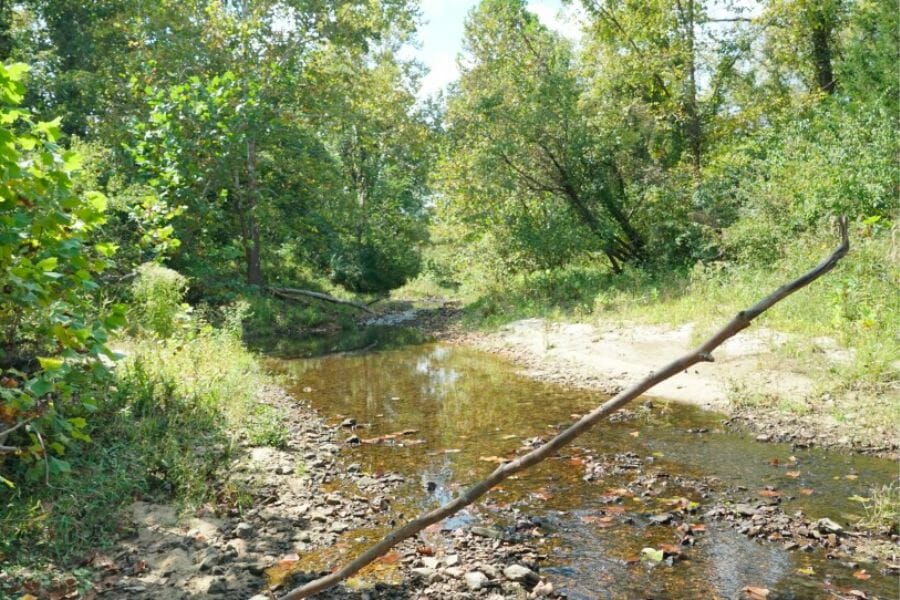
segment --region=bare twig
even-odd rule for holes
[[[0,441],[5,440],[7,436],[21,427],[27,424],[32,421],[35,417],[31,417],[22,421],[21,421],[12,427],[4,431],[0,432]]]
[[[659,371],[653,373],[601,405],[543,445],[516,459],[500,466],[484,479],[477,483],[455,499],[396,529],[344,567],[295,589],[282,596],[280,600],[296,600],[309,597],[328,588],[353,575],[403,541],[415,535],[427,527],[448,517],[474,502],[502,481],[514,474],[538,463],[554,454],[601,420],[624,406],[656,385],[700,362],[713,362],[712,352],[725,341],[749,326],[753,320],[775,304],[833,269],[849,250],[847,217],[841,217],[839,223],[841,242],[831,255],[806,274],[781,287],[751,307],[738,313],[729,323],[698,348],[672,362]]]
[[[337,304],[348,305],[373,315],[377,314],[364,304],[355,301],[340,299],[324,293],[294,288],[284,288],[270,287],[269,290],[274,294],[279,297],[291,300],[297,300],[296,296],[305,296]]]

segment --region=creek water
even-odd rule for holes
[[[853,579],[854,567],[826,558],[823,552],[786,551],[778,542],[755,542],[726,525],[700,517],[722,494],[714,492],[706,497],[695,487],[678,485],[681,479],[714,482],[714,489],[730,490],[735,502],[753,501],[756,491],[770,486],[781,492],[781,505],[788,514],[801,510],[811,518],[827,517],[844,524],[862,509],[852,496],[865,496],[873,489],[897,480],[897,464],[887,460],[763,443],[723,429],[722,416],[682,404],[653,401],[651,408],[640,407],[626,420],[602,423],[577,441],[577,446],[505,483],[484,501],[445,522],[446,527],[477,525],[501,528],[511,526],[511,513],[530,517],[541,524],[540,549],[549,556],[541,571],[572,598],[741,598],[745,585],[771,589],[773,598],[833,598],[839,590],[857,589],[881,598],[896,598],[899,581],[869,565],[870,580]],[[523,441],[534,436],[547,437],[603,400],[598,394],[539,382],[518,374],[516,367],[493,355],[463,347],[418,343],[354,354],[272,361],[275,369],[284,374],[297,398],[307,400],[335,425],[350,416],[362,427],[346,433],[369,439],[406,430],[417,430],[386,444],[365,444],[348,448],[343,459],[370,472],[398,472],[407,479],[395,509],[398,522],[445,501],[492,470],[498,457],[512,457]],[[620,519],[599,526],[592,515],[604,514],[611,493],[633,475],[618,474],[586,482],[583,457],[633,453],[643,473],[661,474],[653,496],[621,499]],[[664,511],[681,497],[698,504],[695,516],[707,529],[674,565],[637,560],[643,548],[677,542],[673,528],[651,524],[649,517]],[[385,531],[349,532],[340,552],[321,552],[321,568],[333,567],[376,539]],[[317,349],[342,346],[318,340]],[[416,337],[406,332],[399,335],[406,344]],[[372,348],[365,340],[355,340],[357,347]],[[784,464],[795,471],[788,477]]]

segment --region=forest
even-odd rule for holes
[[[900,422],[900,271],[898,138],[900,8],[884,0],[1,0],[0,5],[0,598],[300,598],[314,592],[329,598],[893,598],[900,578],[900,485],[897,474]],[[450,13],[461,15],[452,73],[421,54]],[[399,539],[387,533],[436,508],[484,494]],[[823,261],[824,268],[758,312],[748,308]],[[646,390],[615,401],[654,372],[660,388],[585,432]],[[578,444],[540,449],[575,422]],[[353,572],[338,570],[377,543],[386,544]],[[470,498],[466,489],[491,473],[503,476]],[[668,373],[660,368],[697,345],[702,349]],[[437,74],[449,81],[437,91],[425,84]],[[300,589],[330,575],[329,587]]]

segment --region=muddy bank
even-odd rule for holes
[[[716,351],[714,363],[701,364],[653,388],[651,396],[690,403],[727,414],[730,426],[751,431],[762,441],[788,442],[798,447],[818,446],[840,448],[897,459],[898,443],[896,433],[889,425],[865,423],[863,418],[845,418],[837,411],[835,398],[817,392],[815,379],[784,352],[784,346],[793,340],[787,335],[762,328],[753,328],[729,340]],[[500,355],[519,365],[528,376],[545,381],[615,394],[693,347],[691,325],[674,328],[629,324],[610,324],[598,326],[582,323],[554,323],[541,319],[528,319],[512,323],[494,332],[463,332],[453,327],[446,339]],[[848,360],[848,350],[839,349],[830,339],[812,340],[821,350],[822,359],[838,367]],[[853,407],[853,398],[848,398],[842,408]]]
[[[92,597],[168,600],[206,597],[227,599],[268,598],[322,575],[351,558],[402,519],[411,518],[396,491],[406,478],[394,472],[364,472],[358,464],[344,464],[341,459],[344,428],[327,425],[314,411],[275,387],[260,392],[260,400],[278,407],[290,429],[290,439],[284,448],[244,447],[229,469],[227,479],[218,483],[219,502],[190,515],[179,515],[176,507],[137,501],[131,508],[132,535],[112,551],[92,553],[86,564],[97,572]],[[496,598],[557,597],[551,584],[539,574],[545,556],[522,539],[485,528],[461,528],[451,532],[437,527],[395,549],[356,578],[316,597],[349,599],[402,598]]]

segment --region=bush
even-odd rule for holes
[[[146,263],[138,268],[138,273],[131,287],[132,304],[131,309],[134,324],[162,338],[169,338],[175,331],[179,317],[184,314],[185,308],[183,301],[187,286],[187,279],[177,272],[154,263]]]

